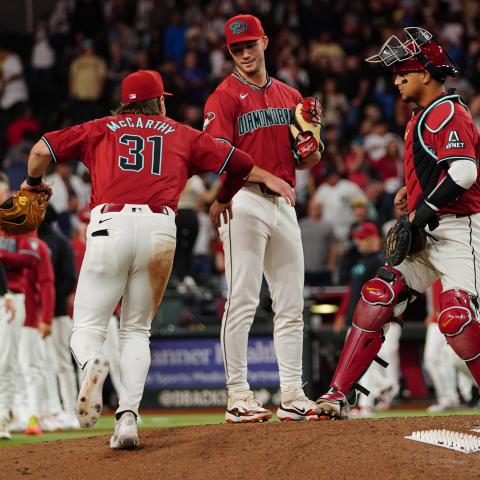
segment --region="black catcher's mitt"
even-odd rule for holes
[[[417,253],[423,250],[426,245],[426,234],[424,229],[412,226],[408,219],[408,213],[405,213],[398,219],[396,223],[389,231],[385,239],[384,248],[384,256],[386,263],[392,266],[399,265],[409,255]]]
[[[43,191],[22,190],[16,192],[2,204],[0,206],[0,229],[4,231],[7,235],[21,235],[36,230],[43,221],[50,196],[49,192]]]

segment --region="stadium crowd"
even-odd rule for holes
[[[340,260],[351,248],[351,227],[367,219],[381,227],[393,218],[392,197],[402,182],[402,135],[411,108],[399,99],[386,70],[371,68],[362,60],[373,53],[370,48],[405,26],[419,23],[438,37],[463,74],[448,85],[458,88],[480,125],[480,44],[477,33],[480,20],[480,6],[472,0],[414,2],[410,0],[328,1],[211,0],[207,1],[109,0],[58,0],[50,14],[36,25],[28,53],[20,57],[7,37],[3,40],[0,55],[2,67],[2,90],[0,100],[2,133],[2,169],[8,176],[12,188],[17,188],[24,175],[28,149],[42,131],[59,128],[103,115],[118,104],[120,80],[130,71],[151,67],[161,73],[174,96],[168,99],[168,114],[197,128],[202,128],[203,106],[208,95],[233,68],[224,48],[223,26],[226,18],[240,11],[253,13],[262,20],[273,47],[267,51],[267,67],[270,74],[297,88],[305,95],[316,95],[321,98],[325,112],[324,142],[326,149],[321,162],[310,171],[297,173],[298,211],[305,243],[315,238],[322,251],[306,248],[307,283],[347,283],[351,264],[343,265]],[[176,265],[176,281],[222,270],[215,244],[215,233],[206,220],[206,208],[218,183],[209,175],[192,181],[181,203],[179,250],[188,261]],[[72,236],[78,221],[78,213],[89,201],[89,178],[79,164],[52,167],[50,178],[54,189],[53,205],[59,214],[59,225],[66,236]],[[312,223],[322,226],[311,229]]]

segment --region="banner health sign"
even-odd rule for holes
[[[151,345],[152,363],[147,377],[146,390],[181,389],[224,389],[226,383],[220,343],[219,339],[201,338],[199,339],[168,339],[152,340]],[[278,387],[279,382],[278,367],[272,337],[254,337],[249,339],[248,354],[248,381],[253,388],[266,387]]]

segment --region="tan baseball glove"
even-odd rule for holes
[[[4,231],[7,235],[21,235],[38,229],[44,218],[50,196],[49,192],[22,189],[16,192],[2,204],[0,206],[0,229]]]
[[[320,153],[325,149],[320,137],[321,129],[323,125],[322,120],[322,115],[323,109],[318,97],[307,97],[297,104],[295,108],[290,129],[293,141],[293,150],[298,163],[299,162],[319,149]]]

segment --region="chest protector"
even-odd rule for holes
[[[437,185],[443,171],[449,168],[448,163],[438,164],[438,159],[435,150],[430,146],[426,145],[423,136],[426,129],[433,133],[437,133],[449,122],[453,115],[454,109],[442,109],[442,107],[447,107],[447,102],[459,103],[467,108],[458,94],[452,89],[446,94],[435,100],[423,110],[413,128],[413,165],[418,184],[417,188],[420,187],[422,194],[417,202],[417,206],[426,197],[432,192]],[[433,110],[437,108],[450,111],[438,119],[432,119],[428,116]]]

